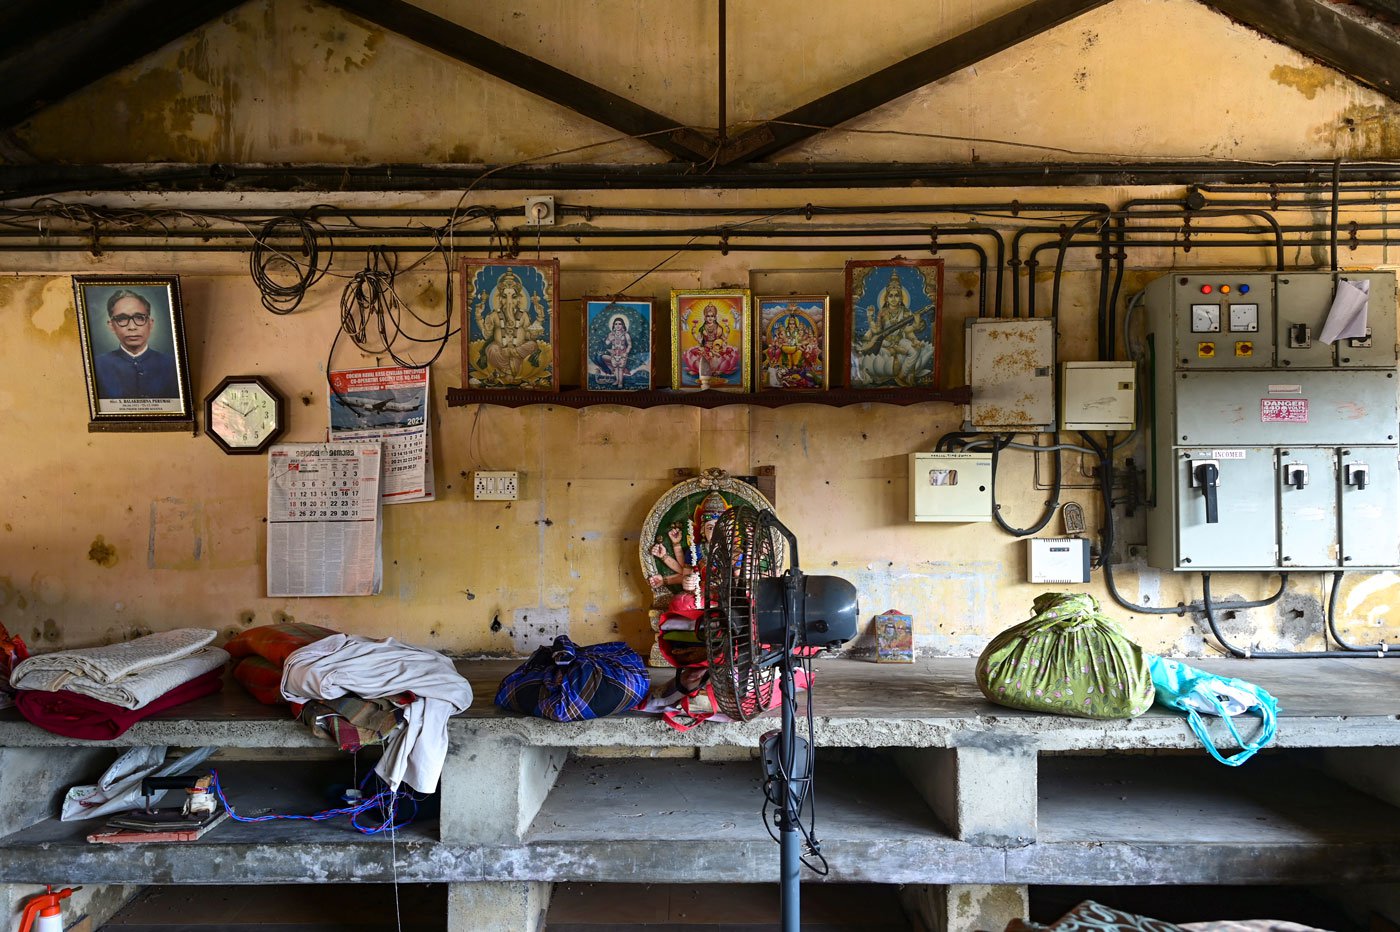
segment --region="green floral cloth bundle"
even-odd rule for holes
[[[1128,639],[1113,620],[1101,613],[1096,599],[1085,593],[1044,593],[1033,602],[1034,617],[997,635],[978,658],[976,673],[977,683],[989,701],[1014,708],[1097,719],[1119,719],[1139,716],[1153,704],[1155,692],[1146,656],[1140,647]]]

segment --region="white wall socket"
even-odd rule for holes
[[[519,473],[515,471],[488,471],[478,470],[473,473],[473,496],[475,500],[517,500],[519,491]]]

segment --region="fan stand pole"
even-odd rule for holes
[[[782,808],[779,818],[780,846],[780,887],[781,927],[784,932],[800,932],[800,837],[797,826],[800,815],[799,807],[800,797],[790,776],[795,774],[796,695],[793,652],[796,640],[789,615],[788,628],[786,633],[787,647],[781,665],[781,730],[779,740],[779,751],[782,764]]]

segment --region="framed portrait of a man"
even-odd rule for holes
[[[469,258],[462,262],[463,302],[463,386],[472,389],[516,389],[546,391],[559,391],[557,325],[558,261],[517,259],[493,260]]]
[[[619,297],[612,298],[585,297],[583,325],[585,388],[590,391],[626,391],[647,390],[653,388],[652,338],[654,310],[652,301]]]
[[[193,423],[193,409],[178,276],[117,277],[75,276],[73,281],[90,414],[90,430],[144,430],[181,429]]]
[[[943,260],[930,258],[913,260],[847,261],[845,269],[846,291],[846,347],[849,352],[850,387],[859,389],[932,388],[938,385],[942,304]]]

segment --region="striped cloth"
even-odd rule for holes
[[[587,720],[632,709],[644,698],[649,687],[649,677],[642,658],[622,641],[579,647],[563,634],[549,646],[542,646],[523,664],[503,680],[496,696],[496,704],[504,708],[559,722]]]

